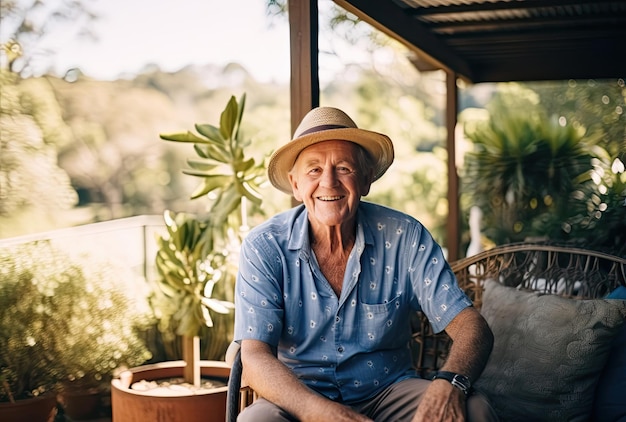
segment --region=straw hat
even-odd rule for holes
[[[370,155],[374,161],[373,182],[381,177],[393,162],[394,156],[393,144],[388,136],[379,133],[358,128],[352,119],[345,113],[337,108],[327,107],[317,107],[307,113],[296,130],[293,139],[273,153],[268,164],[268,174],[270,182],[278,189],[290,195],[292,194],[292,190],[288,175],[301,151],[307,147],[320,142],[332,140],[343,140],[353,142],[364,148]]]

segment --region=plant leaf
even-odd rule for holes
[[[232,308],[233,310],[235,305],[230,302],[218,300],[219,299],[203,297],[201,300],[203,305],[218,313],[223,314],[228,314]]]
[[[231,97],[225,108],[222,112],[220,118],[220,132],[224,139],[232,139],[235,126],[237,122],[238,108],[236,100],[234,96]]]
[[[219,175],[209,175],[203,176],[204,180],[192,194],[191,197],[193,199],[203,196],[216,189],[222,188],[230,183],[232,179],[231,176]]]
[[[243,93],[240,98],[239,102],[239,106],[237,120],[237,130],[234,136],[234,138],[238,140],[239,142],[239,130],[241,127],[241,123],[245,106],[246,98],[246,93]]]
[[[190,167],[196,170],[199,170],[207,172],[216,168],[219,167],[219,164],[216,164],[211,161],[207,160],[193,159],[188,159],[187,162]]]
[[[236,209],[239,205],[241,200],[241,196],[236,188],[232,185],[222,191],[217,199],[213,208],[213,224],[216,226],[221,226],[226,222],[228,215]]]
[[[168,141],[178,142],[195,143],[206,144],[211,142],[203,138],[199,137],[190,131],[188,131],[184,133],[168,134],[161,134],[159,135],[161,139]]]
[[[225,143],[224,139],[221,135],[220,129],[212,125],[208,124],[196,124],[195,127],[198,132],[199,133],[207,138],[213,142],[223,146]]]

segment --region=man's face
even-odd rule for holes
[[[361,197],[367,195],[371,183],[367,174],[358,167],[358,146],[352,142],[336,140],[318,143],[304,149],[299,155],[289,176],[295,198],[305,204],[311,218],[324,225],[333,226],[352,221],[354,217]]]

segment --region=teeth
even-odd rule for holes
[[[325,201],[332,201],[341,199],[341,196],[322,196],[317,198],[320,200]]]

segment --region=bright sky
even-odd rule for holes
[[[91,4],[99,18],[91,27],[99,40],[82,40],[74,34],[58,34],[50,48],[55,50],[52,62],[55,73],[63,75],[67,69],[77,67],[90,77],[98,79],[116,79],[120,74],[137,73],[147,64],[156,63],[165,71],[175,71],[189,64],[210,64],[224,65],[231,62],[240,63],[260,81],[280,80],[287,81],[289,77],[289,29],[286,17],[271,17],[266,14],[266,0],[84,0],[87,5]]]
[[[266,9],[267,0],[79,0],[99,18],[89,24],[89,30],[96,36],[96,40],[78,36],[77,31],[85,23],[55,22],[44,37],[45,44],[39,43],[37,49],[48,52],[39,56],[31,50],[27,56],[36,58],[29,63],[36,77],[47,72],[62,77],[69,69],[78,68],[90,78],[108,80],[135,76],[148,65],[155,64],[164,71],[175,72],[190,64],[223,66],[233,62],[241,64],[260,82],[288,82],[290,75],[289,50],[289,28],[287,16],[268,16]],[[320,79],[332,80],[335,74],[344,70],[347,63],[366,62],[372,59],[365,50],[348,43],[327,28],[321,28],[319,40],[320,48]],[[17,22],[7,21],[0,24],[0,42],[7,41]],[[320,21],[327,20],[333,4],[331,0],[320,0],[318,6],[320,10]],[[50,9],[67,0],[48,0],[41,3]],[[374,60],[385,60],[385,49],[379,49]],[[29,17],[43,21],[49,14],[34,15],[31,10]],[[15,0],[20,4],[31,4],[38,0]]]

